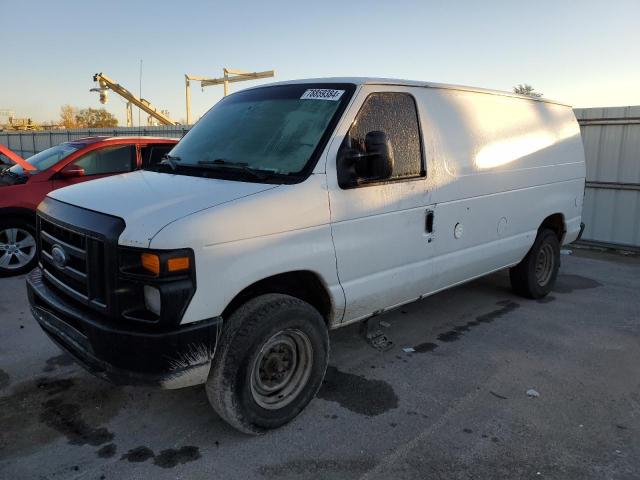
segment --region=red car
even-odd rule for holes
[[[0,173],[0,277],[20,274],[32,269],[36,262],[35,223],[35,211],[38,205],[50,191],[73,184],[148,167],[158,163],[164,155],[170,151],[177,142],[177,139],[150,137],[89,137],[59,144],[32,156],[25,160],[0,144],[0,154],[14,162],[13,166]]]

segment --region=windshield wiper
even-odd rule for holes
[[[217,159],[213,160],[202,160],[197,162],[198,165],[207,167],[211,167],[213,169],[222,169],[237,170],[245,172],[259,180],[263,180],[268,178],[268,174],[263,171],[249,167],[247,163],[241,162],[230,162],[223,159]]]
[[[169,165],[173,171],[177,170],[177,162],[181,160],[181,158],[177,156],[172,156],[168,154],[165,154],[162,158],[161,162],[159,162],[159,165]]]

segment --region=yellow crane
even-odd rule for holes
[[[190,91],[190,81],[199,81],[202,88],[208,86],[224,84],[224,96],[228,95],[229,89],[229,83],[273,77],[275,74],[275,70],[259,72],[247,72],[233,69],[223,68],[223,77],[217,78],[211,78],[196,76],[185,74],[185,92],[186,108],[187,124],[191,125]]]
[[[167,115],[161,111],[157,110],[149,101],[138,97],[112,79],[102,73],[96,73],[93,77],[94,82],[98,83],[98,87],[89,90],[99,92],[100,96],[100,103],[106,104],[108,100],[108,91],[110,90],[119,95],[127,101],[126,107],[127,109],[127,126],[132,127],[132,106],[136,106],[148,114],[150,118],[154,118],[163,125],[177,125],[180,123],[174,121]]]

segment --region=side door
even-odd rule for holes
[[[353,321],[418,298],[430,290],[433,212],[434,208],[430,203],[430,194],[426,185],[426,162],[416,100],[407,87],[365,85],[360,90],[352,106],[337,132],[328,154],[327,168],[332,232],[337,260],[338,275],[345,294],[346,306],[343,322]],[[337,157],[344,148],[361,149],[368,132],[384,132],[389,140],[393,151],[394,163],[391,177],[384,181],[358,181],[358,186],[342,189],[337,181],[341,163]]]
[[[74,160],[56,175],[54,182],[54,189],[115,174],[129,172],[137,169],[137,158],[135,145],[114,145],[92,150]],[[67,176],[66,172],[71,166],[78,167],[83,170],[76,170],[77,173],[72,176]]]

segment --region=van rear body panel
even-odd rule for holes
[[[346,306],[343,324],[356,321],[494,271],[517,264],[529,251],[544,220],[551,215],[560,214],[564,221],[562,243],[570,243],[576,239],[580,230],[585,174],[584,153],[578,124],[570,107],[559,103],[509,94],[451,86],[379,83],[372,80],[360,89],[337,131],[326,157],[326,169],[332,203],[332,226],[341,284],[345,290]],[[342,191],[337,184],[335,159],[341,143],[367,97],[375,92],[399,92],[411,94],[415,100],[420,121],[426,177]],[[427,210],[434,211],[433,232],[429,234],[423,227]]]

